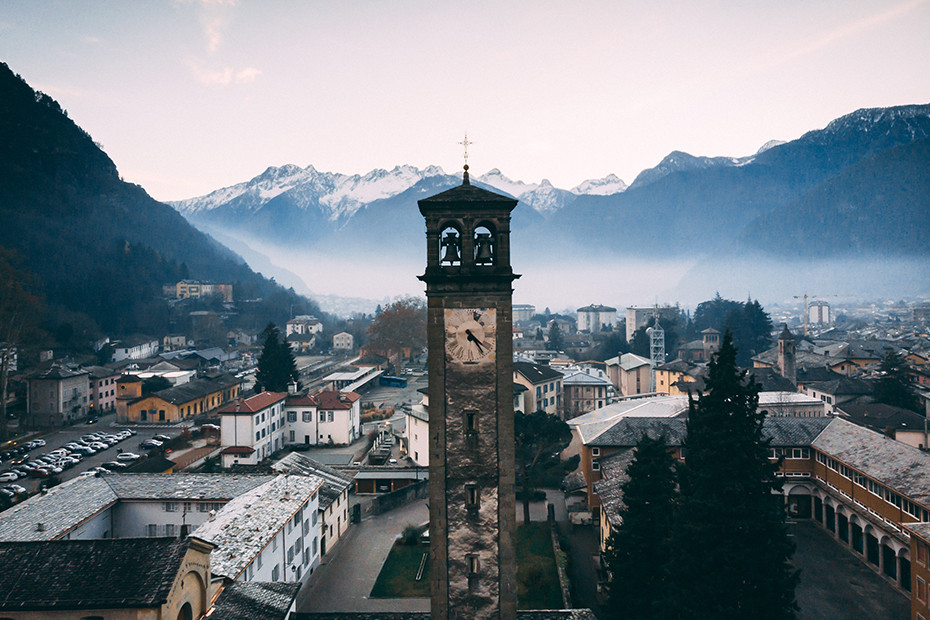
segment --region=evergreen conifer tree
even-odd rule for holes
[[[255,391],[287,392],[289,382],[297,382],[299,378],[293,353],[288,342],[283,337],[274,323],[269,323],[261,334],[264,343],[256,374]]]
[[[909,409],[919,413],[921,409],[919,400],[912,384],[905,361],[898,353],[891,351],[883,358],[879,368],[881,375],[874,387],[874,398],[878,402]]]
[[[627,470],[629,478],[622,486],[624,506],[620,513],[621,525],[608,541],[606,560],[611,576],[607,609],[610,618],[634,620],[648,620],[655,618],[668,593],[666,573],[669,556],[669,538],[672,526],[676,491],[673,458],[669,453],[664,437],[653,439],[644,435],[635,448],[634,457]]]
[[[797,610],[794,593],[798,576],[789,563],[794,547],[787,535],[786,518],[780,480],[775,476],[778,464],[768,459],[769,442],[761,436],[764,414],[757,409],[759,387],[735,367],[736,353],[731,334],[727,330],[720,350],[711,361],[706,393],[690,406],[683,466],[679,468],[680,500],[671,542],[672,557],[669,567],[669,602],[664,615],[669,618],[731,620],[750,618],[757,620],[794,618]]]

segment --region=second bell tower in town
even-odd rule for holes
[[[428,302],[430,575],[431,583],[431,614],[434,619],[516,618],[515,513],[514,478],[514,426],[512,360],[512,282],[517,278],[510,264],[510,216],[518,200],[470,185],[467,164],[461,185],[417,202],[426,221],[427,267],[420,279],[425,283]]]

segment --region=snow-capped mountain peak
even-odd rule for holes
[[[573,194],[580,195],[610,195],[620,193],[626,190],[627,186],[619,177],[614,174],[610,174],[605,177],[600,179],[589,179],[576,186],[570,190]]]

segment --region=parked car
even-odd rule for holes
[[[0,474],[0,482],[13,482],[19,479],[19,475],[11,471],[7,471]]]
[[[152,449],[157,448],[162,446],[163,444],[162,442],[155,439],[147,439],[140,442],[140,448],[147,449]]]
[[[116,457],[118,461],[135,461],[142,458],[141,455],[129,452],[123,452]]]
[[[125,469],[129,466],[124,463],[116,461],[109,461],[102,464],[102,467],[111,471]]]
[[[154,439],[162,442],[166,442],[171,440],[172,438],[169,436],[162,434],[157,434],[152,438]]]
[[[0,496],[6,497],[8,499],[14,499],[16,494],[12,491],[4,488],[0,488]]]
[[[87,472],[92,474],[101,473],[112,473],[107,469],[103,467],[98,466],[87,470]]]
[[[9,484],[2,487],[9,490],[17,494],[23,494],[27,493],[27,489],[19,485],[15,484]]]
[[[104,443],[97,441],[98,442],[94,442],[89,446],[95,450],[99,451],[108,449],[111,445]]]
[[[33,439],[31,443],[36,447],[42,447],[46,446],[46,442],[44,439],[38,438],[40,439]]]
[[[47,478],[50,474],[48,470],[43,468],[33,468],[29,473],[30,476],[36,478]]]
[[[137,434],[137,431],[133,430],[135,429],[128,428],[124,428],[126,429],[121,429],[122,431],[128,433],[133,436]]]

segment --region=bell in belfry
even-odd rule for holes
[[[493,264],[493,252],[492,235],[489,233],[477,233],[476,238],[475,265],[489,265]]]
[[[458,233],[450,230],[443,235],[441,242],[441,248],[443,252],[441,262],[451,264],[459,264],[461,260],[460,246]]]

